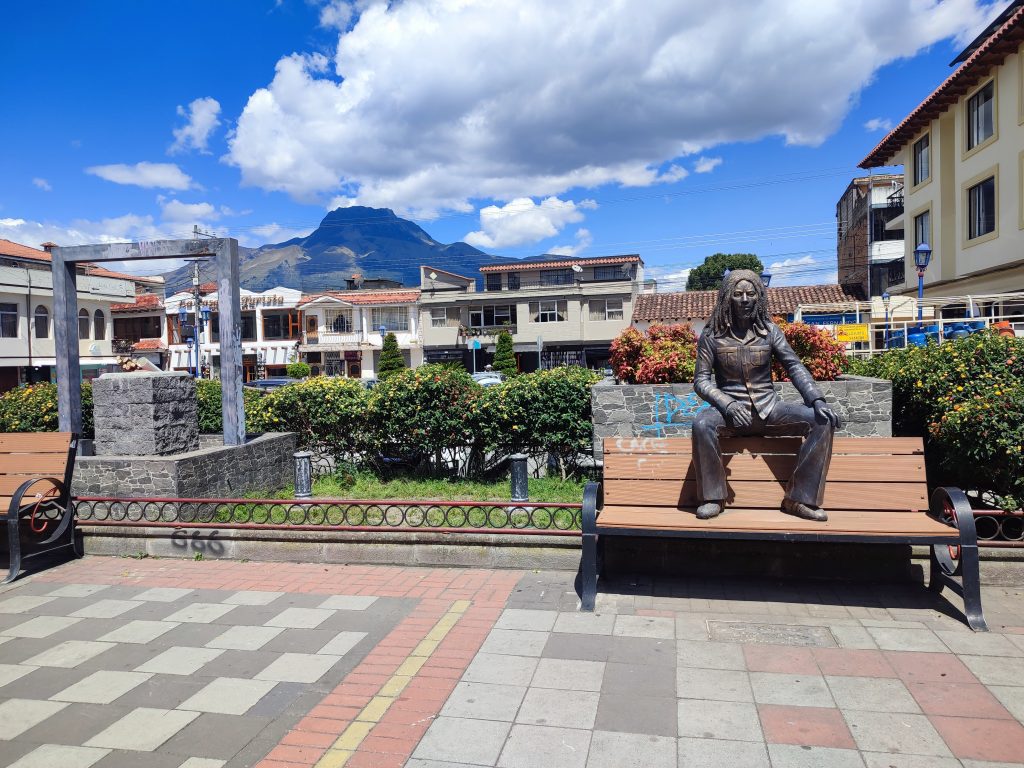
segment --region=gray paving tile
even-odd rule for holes
[[[55,646],[26,660],[24,663],[30,666],[42,666],[66,668],[72,668],[98,655],[116,647],[115,644],[91,641],[66,641]]]
[[[600,662],[541,658],[538,663],[530,685],[534,687],[584,691],[600,691],[605,668],[605,662]]]
[[[1024,648],[1016,644],[1007,636],[998,634],[994,632],[982,633],[938,630],[936,634],[949,649],[958,654],[984,656],[1015,657],[1024,656]]]
[[[175,646],[164,651],[155,657],[137,667],[135,671],[142,672],[149,672],[162,674],[191,675],[197,672],[201,668],[225,652],[217,649]]]
[[[38,700],[47,698],[90,674],[88,670],[78,668],[70,670],[52,667],[31,667],[18,665],[28,672],[9,681],[0,691],[0,698],[22,698]]]
[[[463,680],[469,682],[491,683],[526,686],[530,684],[538,663],[538,659],[530,657],[496,654],[477,653],[468,666],[463,676]]]
[[[347,595],[336,595],[328,598],[321,603],[318,607],[325,609],[335,610],[356,611],[364,611],[378,601],[378,598],[373,596]]]
[[[264,625],[287,628],[316,628],[334,614],[331,610],[308,608],[287,608],[266,622]]]
[[[988,686],[990,691],[1017,720],[1024,723],[1024,687],[1016,686],[993,686]]]
[[[492,629],[479,650],[486,653],[527,656],[541,656],[551,633],[537,631]]]
[[[123,750],[152,752],[198,716],[199,713],[162,709],[137,708],[86,742],[85,746],[103,747]]]
[[[234,622],[235,617],[233,616],[225,623],[212,623],[208,624],[194,623],[180,623],[165,634],[159,637],[159,644],[165,647],[181,646],[196,647],[204,646],[213,639],[223,633],[228,626],[244,626],[243,622]]]
[[[605,693],[613,693],[617,692],[670,697],[675,696],[676,686],[674,675],[666,674],[663,668],[634,664],[606,663],[601,691]]]
[[[151,642],[162,635],[179,626],[179,624],[172,622],[145,620],[133,620],[124,625],[113,630],[97,639],[110,642],[137,643],[142,644]]]
[[[677,751],[675,739],[649,735],[604,731],[593,731],[586,768],[677,768]]]
[[[544,755],[546,761],[561,768],[585,768],[591,735],[590,731],[517,724],[512,727],[497,764],[501,768],[537,768],[537,755]]]
[[[115,618],[143,604],[139,601],[108,599],[101,599],[71,613],[71,616],[81,618],[93,618],[106,619]]]
[[[599,693],[574,690],[567,690],[536,688],[531,687],[526,693],[515,719],[516,723],[521,723],[569,728],[593,729],[600,697]]]
[[[1016,658],[999,658],[987,656],[976,656],[966,655],[959,658],[981,682],[987,685],[1013,685],[1024,686],[1024,659]]]
[[[215,638],[206,643],[206,647],[228,650],[242,650],[246,651],[257,650],[285,630],[280,627],[266,627],[234,626],[229,628]]]
[[[920,713],[921,709],[902,681],[895,679],[885,679],[862,677],[836,677],[830,676],[825,678],[836,705],[845,710],[863,710],[875,712],[895,712]]]
[[[609,653],[608,661],[626,663],[638,663],[655,666],[676,666],[676,641],[672,640],[623,636],[613,636]]]
[[[880,648],[884,650],[925,652],[948,652],[947,648],[935,633],[928,629],[873,627],[867,627],[868,632]]]
[[[580,612],[563,612],[558,614],[553,628],[555,632],[563,633],[582,634],[611,635],[615,626],[616,616],[610,613],[604,614],[589,612]]]
[[[368,636],[366,632],[358,632],[345,631],[334,634],[334,637],[316,651],[316,653],[340,656],[343,656],[354,648]]]
[[[599,661],[606,661],[610,654],[613,638],[606,635],[589,635],[552,633],[548,637],[541,655],[546,658],[557,658]]]
[[[280,718],[284,715],[290,714],[297,718],[305,714],[323,699],[323,693],[316,688],[303,683],[296,683],[278,682],[272,690],[252,707],[247,714],[248,717]]]
[[[678,703],[678,734],[682,737],[687,737],[762,742],[764,739],[756,706],[745,702],[730,702],[687,699],[680,699]]]
[[[675,622],[673,618],[662,617],[627,615],[618,615],[615,620],[613,634],[617,636],[623,636],[662,639],[673,640],[675,636]]]
[[[107,585],[87,584],[70,584],[65,585],[46,593],[49,597],[87,597],[111,588]]]
[[[412,757],[418,759],[456,762],[480,765],[493,766],[497,760],[510,729],[510,724],[505,722],[440,716],[434,721],[414,750]]]
[[[204,624],[216,622],[235,609],[235,606],[218,603],[197,603],[189,604],[165,617],[164,621],[188,623],[199,623]]]
[[[179,731],[160,747],[160,752],[179,755],[183,757],[196,757],[227,760],[231,759],[265,730],[270,723],[269,719],[247,715],[243,717],[211,713],[202,713]]]
[[[678,615],[675,620],[676,636],[677,640],[706,641],[709,639],[708,629],[706,620],[702,617],[693,615]]]
[[[0,614],[14,614],[33,613],[39,608],[52,602],[57,598],[51,597],[36,596],[26,595],[18,595],[0,600]]]
[[[226,597],[223,601],[226,604],[253,606],[260,606],[267,605],[280,597],[286,593],[281,592],[259,591],[252,590],[250,591],[238,591]]]
[[[999,764],[991,763],[978,763],[972,766],[972,761],[960,761],[954,758],[944,758],[932,756],[900,755],[889,753],[879,753],[865,752],[860,755],[868,768],[1000,768]]]
[[[227,761],[218,759],[195,757],[190,757],[178,767],[181,768],[223,768]]]
[[[176,707],[183,710],[232,715],[243,715],[274,687],[278,683],[271,681],[219,677]]]
[[[749,674],[755,702],[764,704],[822,707],[834,707],[835,703],[823,677],[815,675],[793,675],[776,673],[754,672]]]
[[[5,686],[34,671],[36,668],[23,665],[0,664],[0,689]]]
[[[76,618],[53,616],[38,616],[2,631],[4,636],[42,639],[62,631],[81,621],[81,618]]]
[[[556,611],[508,608],[502,612],[493,628],[501,629],[539,631],[551,631],[558,616]]]
[[[666,736],[677,736],[676,698],[654,697],[616,693],[617,694],[601,694],[594,728],[600,730]]]
[[[9,699],[0,703],[0,741],[12,740],[30,729],[43,722],[66,707],[67,703],[34,700],[30,699]]]
[[[760,743],[711,739],[679,738],[678,743],[679,760],[678,765],[683,768],[770,768],[769,758],[764,744]]]
[[[754,701],[748,672],[733,670],[706,670],[681,666],[676,671],[677,697],[684,698],[729,701],[750,702]]]
[[[488,768],[487,766],[473,765],[465,763],[455,763],[447,761],[426,760],[414,758],[405,763],[404,768]]]
[[[109,650],[82,663],[77,669],[95,671],[99,670],[118,671],[134,671],[138,666],[151,660],[161,653],[164,648],[162,644],[163,637],[148,644],[136,643],[117,643]]]
[[[679,666],[709,669],[730,670],[746,670],[745,659],[741,645],[734,643],[729,643],[702,641],[677,640],[677,657]]]
[[[150,674],[134,672],[114,671],[98,671],[57,693],[49,698],[56,701],[98,704],[108,704],[114,701],[124,694],[151,678]]]
[[[492,684],[487,683],[460,682],[450,695],[441,711],[441,716],[484,719],[491,720],[513,721],[527,690],[526,686]]]
[[[138,753],[115,750],[95,764],[93,768],[180,768],[180,763],[183,758],[179,755],[163,754],[159,752]]]
[[[887,752],[903,754],[928,755],[943,757],[952,757],[951,753],[926,716],[906,713],[879,713],[856,711],[848,711],[843,714],[859,749],[868,752]]]
[[[829,627],[840,648],[852,649],[873,650],[878,649],[878,645],[866,628],[859,626],[841,626],[830,623]]]
[[[769,744],[768,748],[773,768],[820,768],[824,766],[831,768],[863,768],[864,764],[859,753],[855,750],[831,748],[816,746],[806,746],[775,744]]]
[[[254,677],[260,680],[268,680],[286,682],[294,682],[313,683],[320,679],[324,674],[340,660],[340,656],[333,656],[325,654],[310,654],[284,653]]]
[[[130,709],[139,707],[165,709],[173,709],[202,689],[209,682],[209,678],[195,678],[176,675],[153,675],[150,679],[126,693],[117,700],[116,705]]]
[[[11,764],[8,768],[54,768],[58,766],[62,768],[90,768],[111,751],[107,749],[50,744],[44,744]]]
[[[135,600],[158,602],[174,602],[188,595],[192,594],[196,591],[192,589],[161,587],[159,588],[151,588],[136,595]]]

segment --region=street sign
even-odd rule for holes
[[[481,347],[481,342],[477,339],[473,339],[470,343],[470,348],[474,350],[479,350]]]
[[[542,351],[543,347],[543,340],[542,336],[539,335],[536,340],[536,345],[538,353]]]
[[[837,341],[842,343],[865,342],[869,341],[869,328],[867,324],[842,324],[835,327]]]

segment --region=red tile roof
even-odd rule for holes
[[[212,281],[204,283],[199,286],[199,290],[200,294],[204,295],[214,293],[218,290],[217,283]]]
[[[308,303],[317,299],[326,297],[335,298],[348,303],[362,305],[374,305],[378,304],[385,305],[415,303],[419,298],[421,292],[417,289],[401,291],[331,291],[303,296],[299,305]]]
[[[670,293],[641,294],[637,297],[633,312],[633,321],[661,322],[691,320],[704,320],[711,316],[717,297],[717,290]],[[799,304],[824,304],[857,301],[857,297],[848,293],[839,284],[767,288],[768,312],[773,315],[787,315],[794,312]]]
[[[543,260],[525,261],[516,263],[512,262],[504,264],[480,266],[480,272],[491,272],[498,271],[502,272],[535,269],[567,268],[576,265],[582,266],[630,263],[637,263],[642,261],[638,255],[625,255],[621,256],[586,258],[544,261]]]
[[[133,347],[136,351],[161,351],[167,349],[167,345],[160,339],[156,338],[150,339],[142,339],[134,344]]]
[[[6,256],[22,258],[27,258],[42,261],[51,261],[50,255],[44,251],[30,247],[4,239],[0,239],[0,256]]]
[[[39,261],[52,262],[52,257],[48,252],[36,249],[4,239],[0,239],[0,256],[5,256],[17,258],[25,258]],[[138,276],[114,271],[88,263],[81,263],[84,274],[102,277],[106,277],[150,284],[164,284],[164,279],[160,276]]]
[[[1024,5],[1022,5],[972,53],[966,58],[961,66],[942,83],[874,148],[860,163],[858,167],[867,168],[886,165],[897,152],[959,99],[971,90],[993,68],[1001,64],[1007,56],[1017,51],[1020,44],[1024,39]]]
[[[111,304],[111,312],[132,312],[163,309],[164,305],[161,297],[154,294],[141,294],[136,296],[135,302],[129,303],[115,303]]]

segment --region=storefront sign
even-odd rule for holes
[[[838,341],[842,343],[865,342],[869,341],[869,329],[867,324],[844,324],[836,326],[836,337]]]

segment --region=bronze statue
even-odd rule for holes
[[[812,377],[767,313],[766,290],[758,274],[748,270],[734,270],[724,277],[714,311],[699,339],[693,390],[713,407],[700,411],[693,424],[694,458],[701,501],[696,517],[707,520],[722,513],[727,495],[726,479],[719,441],[720,436],[777,435],[805,435],[782,505],[783,512],[812,520],[827,521],[827,514],[821,507],[826,476],[831,456],[834,430],[840,426],[840,416],[828,405]],[[779,361],[804,400],[804,404],[783,402],[776,392],[771,379],[772,357]]]

